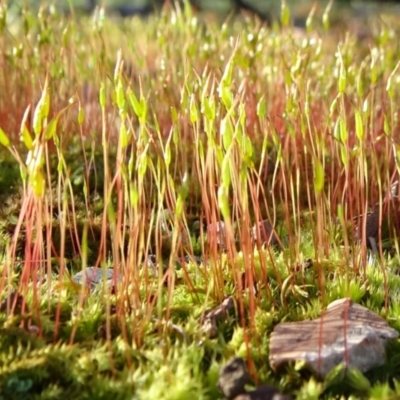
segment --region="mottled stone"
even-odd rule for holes
[[[383,318],[364,307],[345,298],[332,302],[323,315],[315,320],[289,323],[281,323],[277,325],[272,333],[270,341],[270,354],[269,358],[271,367],[276,370],[283,364],[289,361],[303,361],[317,374],[324,377],[339,364],[344,362],[347,367],[358,368],[361,372],[366,372],[384,363],[385,357],[385,345],[388,340],[397,338],[399,334],[396,330],[392,329]]]
[[[375,252],[378,252],[379,243],[385,240],[392,238],[394,233],[398,237],[400,233],[400,202],[398,197],[399,187],[399,182],[397,179],[391,186],[387,194],[384,198],[382,204],[376,203],[368,213],[355,217],[354,238],[356,242],[362,243],[364,233],[365,235],[365,242],[367,247]]]
[[[216,224],[212,223],[207,226],[207,241],[210,243],[215,240],[219,249],[225,251],[227,247],[227,235],[225,223],[222,221],[217,221]]]
[[[114,276],[115,272],[113,268],[107,268],[89,267],[81,271],[74,275],[72,279],[77,283],[85,286],[89,283],[92,289],[93,289],[105,280],[113,284]],[[122,275],[118,272],[115,278],[115,283],[119,283],[122,279]]]
[[[266,244],[271,245],[275,245],[279,244],[279,241],[275,231],[272,227],[268,220],[263,220],[257,224],[252,227],[251,234],[252,239],[255,244],[263,245]]]
[[[228,317],[231,312],[234,312],[235,308],[235,302],[234,297],[230,296],[226,298],[221,304],[214,308],[205,312],[205,313],[200,320],[201,328],[204,333],[211,338],[215,338],[218,334],[218,323],[222,321]]]

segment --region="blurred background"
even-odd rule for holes
[[[150,14],[155,10],[159,10],[167,0],[48,0],[44,1],[38,0],[15,0],[8,3],[15,10],[22,9],[25,3],[33,7],[39,7],[40,4],[53,5],[61,12],[68,12],[71,4],[77,12],[88,13],[92,13],[97,6],[105,6],[109,14],[125,17],[136,15],[146,16]],[[279,18],[281,4],[281,0],[191,0],[190,2],[201,12],[223,16],[243,10],[252,12],[267,20]],[[385,1],[385,0],[376,1],[372,0],[334,0],[333,11],[347,17],[351,15],[356,16],[374,15],[384,13],[398,16],[400,13],[400,0]],[[287,0],[296,24],[300,24],[307,16],[315,0]],[[328,5],[328,0],[317,1],[319,9],[323,9]]]

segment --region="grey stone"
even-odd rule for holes
[[[243,359],[238,357],[235,357],[222,367],[219,374],[219,379],[217,385],[221,391],[228,400],[236,398],[239,395],[246,393],[245,386],[246,384],[250,383],[250,377],[247,370],[245,363]]]
[[[225,251],[227,247],[227,235],[225,223],[222,221],[217,221],[216,223],[212,223],[207,226],[207,241],[210,243],[215,240],[219,249],[223,251]]]
[[[72,277],[73,281],[80,284],[85,286],[89,284],[93,290],[97,286],[103,282],[103,280],[108,281],[112,286],[114,278],[114,274],[116,273],[115,283],[119,283],[122,279],[122,275],[115,272],[113,268],[107,268],[89,267],[79,272]]]
[[[275,245],[279,244],[279,240],[273,228],[268,220],[264,220],[254,225],[251,231],[251,236],[254,243],[260,245],[268,244],[269,245]]]
[[[388,340],[397,338],[399,334],[396,330],[392,329],[383,318],[364,307],[346,298],[335,301],[328,306],[326,311],[321,317],[314,320],[288,323],[281,323],[277,325],[272,333],[270,341],[270,354],[269,359],[272,369],[276,370],[282,365],[289,361],[303,361],[317,374],[324,377],[335,367],[341,363],[349,367],[356,368],[365,373],[375,367],[383,365],[385,358],[385,346]]]

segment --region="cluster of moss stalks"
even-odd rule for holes
[[[391,326],[399,331],[399,248],[395,236],[372,257],[353,239],[352,220],[383,199],[398,170],[399,94],[398,25],[388,17],[365,21],[363,33],[345,24],[330,25],[331,1],[326,9],[311,7],[304,29],[293,28],[289,9],[283,0],[280,20],[269,25],[249,14],[219,22],[195,14],[188,2],[142,20],[135,18],[122,21],[110,18],[100,7],[90,18],[57,15],[55,8],[43,6],[38,13],[27,8],[13,16],[5,4],[0,5],[0,292],[0,400],[73,398],[78,399],[218,399],[218,371],[229,358],[239,355],[247,360],[254,383],[267,382],[301,400],[336,397],[387,399],[399,397],[399,342],[389,344],[385,365],[366,374],[339,367],[323,381],[298,364],[273,372],[268,363],[270,334],[277,323],[315,318],[335,299],[349,297],[385,317]],[[74,282],[73,274],[90,265],[113,268],[124,277],[118,286],[98,285],[94,292]],[[216,336],[210,338],[201,326],[202,316],[230,295],[235,299],[236,309],[219,322]],[[252,225],[268,218],[280,239],[277,247],[255,245],[249,233]],[[219,220],[225,222],[224,251],[214,228]],[[204,262],[194,262],[197,254]]]

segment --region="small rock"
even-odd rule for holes
[[[272,245],[276,245],[280,243],[274,229],[272,227],[268,220],[264,220],[253,226],[251,231],[251,235],[253,243],[261,245],[267,244]]]
[[[297,262],[294,266],[291,267],[291,272],[295,272],[296,273],[301,272],[303,273],[313,267],[313,260],[310,258],[307,259],[301,262]]]
[[[247,370],[244,360],[242,358],[236,357],[229,361],[221,370],[219,374],[219,379],[217,385],[226,398],[229,400],[233,399],[242,394],[246,393],[245,386],[246,384],[250,383],[250,377]]]
[[[281,394],[276,388],[269,385],[262,385],[251,391],[246,391],[245,385],[250,383],[251,380],[244,361],[242,358],[236,357],[230,361],[221,369],[217,385],[226,398],[228,400],[290,400],[292,397]]]
[[[27,312],[29,311],[24,299],[24,298],[19,292],[15,290],[11,290],[3,300],[1,301],[0,306],[0,312],[9,312],[11,311],[16,314],[21,314],[23,310],[22,309],[25,302],[25,307],[24,311]]]
[[[72,277],[73,281],[77,283],[85,286],[89,283],[92,289],[96,288],[97,285],[103,282],[104,279],[112,285],[115,283],[119,283],[122,279],[122,274],[118,273],[117,274],[114,282],[114,276],[115,272],[113,268],[107,268],[89,267],[79,272]]]
[[[377,253],[378,252],[379,234],[379,227],[381,218],[380,215],[380,207],[378,202],[373,208],[373,209],[366,214],[358,216],[354,218],[356,224],[354,232],[354,237],[355,241],[361,243],[363,239],[363,233],[365,228],[366,247]],[[382,223],[386,217],[386,211],[383,207],[382,212]],[[386,235],[381,235],[382,239],[384,239]],[[364,217],[365,219],[365,227],[364,226]]]
[[[391,186],[387,194],[383,199],[382,205],[378,202],[373,206],[372,210],[365,214],[354,217],[355,224],[354,233],[354,240],[361,243],[365,232],[366,247],[376,252],[377,254],[380,242],[391,238],[395,231],[396,236],[400,236],[400,201],[398,196],[399,186],[399,182],[397,179]]]
[[[36,325],[30,325],[28,328],[28,332],[33,335],[38,336],[40,332],[39,326],[38,328]]]
[[[241,287],[242,289],[246,289],[248,288],[254,293],[254,297],[258,295],[258,288],[257,281],[253,280],[253,284],[251,288],[250,286],[250,283],[248,277],[248,276],[244,271],[241,276]]]
[[[184,261],[187,263],[194,261],[197,265],[201,265],[203,262],[202,258],[199,257],[194,255],[193,256],[185,255],[184,257]]]
[[[227,239],[226,227],[224,222],[222,221],[217,221],[216,224],[212,223],[207,226],[207,241],[210,243],[215,240],[219,249],[223,251],[225,251],[227,247],[226,241]]]
[[[218,322],[220,322],[227,318],[229,314],[235,310],[235,301],[233,297],[229,296],[219,305],[212,309],[207,311],[200,320],[202,330],[205,334],[211,338],[215,338],[218,334]]]
[[[234,400],[291,400],[292,398],[291,396],[285,395],[278,392],[275,388],[268,385],[262,385],[255,390],[247,392],[246,394],[242,394],[234,398]]]
[[[383,318],[364,307],[344,297],[331,303],[322,317],[311,321],[307,321],[278,324],[272,333],[270,341],[270,355],[269,359],[272,369],[276,370],[282,365],[289,361],[303,361],[317,374],[324,377],[335,367],[341,363],[345,363],[347,367],[357,368],[362,372],[366,372],[384,363],[385,357],[385,345],[388,340],[397,338],[399,334],[396,330],[392,329]]]

